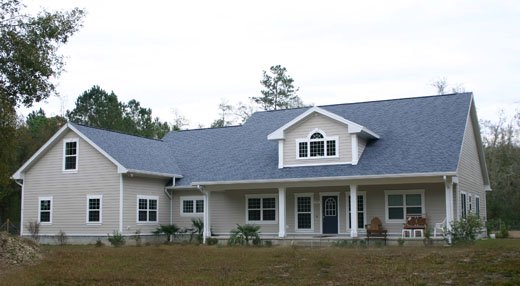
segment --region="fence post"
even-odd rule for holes
[[[9,233],[9,228],[10,222],[9,218],[7,218],[6,227],[6,232]]]

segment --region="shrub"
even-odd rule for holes
[[[166,241],[166,243],[171,242],[171,236],[176,237],[177,233],[181,230],[174,224],[170,224],[172,225],[162,225],[154,231],[154,234],[159,235],[164,234],[167,236]]]
[[[452,243],[467,242],[471,242],[476,240],[477,236],[481,231],[483,225],[479,217],[473,214],[468,214],[466,217],[459,220],[451,223],[451,230],[446,233],[452,237]]]
[[[508,238],[509,236],[509,230],[506,224],[502,222],[500,224],[499,233],[501,238]]]
[[[138,230],[136,230],[134,234],[131,238],[135,241],[136,246],[140,247],[141,245],[142,240],[141,236],[141,232],[139,228]]]
[[[111,244],[111,245],[115,247],[119,247],[123,246],[126,242],[125,239],[122,234],[117,231],[114,231],[112,236],[109,235],[111,234],[107,234],[108,238],[108,240]]]
[[[31,234],[31,238],[36,242],[38,242],[40,237],[39,236],[40,227],[40,223],[36,221],[32,221],[28,223],[27,228],[30,234]]]
[[[249,224],[241,225],[237,224],[237,228],[232,230],[231,231],[231,235],[228,241],[228,245],[250,245],[250,240],[253,245],[261,245],[261,240],[259,234],[260,226],[256,225]]]
[[[399,246],[403,246],[405,243],[405,239],[401,237],[400,236],[397,240]]]
[[[60,230],[56,236],[55,238],[57,243],[62,246],[67,244],[67,239],[68,239],[65,232],[61,230]]]
[[[218,244],[218,240],[217,238],[207,237],[206,240],[206,244],[209,245],[214,245]]]
[[[95,246],[98,247],[103,247],[104,245],[104,244],[101,239],[102,238],[98,238],[96,241]]]
[[[204,224],[202,219],[198,218],[198,219],[191,219],[193,228],[192,236],[190,236],[190,243],[192,240],[193,234],[196,234],[196,238],[199,244],[202,243],[203,243],[203,238]]]
[[[272,245],[273,245],[271,240],[264,240],[263,243],[264,246],[267,247],[272,247]]]
[[[334,243],[334,246],[339,247],[345,248],[350,247],[354,246],[353,245],[351,241],[344,239],[343,240],[339,240]]]

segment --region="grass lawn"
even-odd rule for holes
[[[134,247],[130,246],[119,248],[87,246],[43,246],[44,259],[36,265],[11,269],[0,278],[0,284],[5,285],[273,285],[343,285],[347,284],[366,285],[437,285],[441,284],[456,285],[486,285],[491,284],[520,285],[520,239],[478,241],[475,245],[450,247],[395,246],[360,248],[346,248],[330,247],[322,248],[276,247],[260,248],[181,245],[169,245]]]

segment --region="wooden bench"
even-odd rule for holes
[[[378,217],[374,217],[371,221],[371,223],[366,225],[365,226],[367,239],[367,243],[369,243],[371,237],[372,238],[379,238],[384,240],[384,244],[386,245],[387,235],[387,230],[382,227],[382,225],[381,221]]]
[[[407,216],[406,222],[403,226],[402,235],[404,237],[424,237],[424,233],[427,229],[427,220],[425,216]]]

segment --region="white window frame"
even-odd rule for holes
[[[78,172],[79,162],[79,138],[68,138],[63,140],[63,164],[62,169],[63,173],[76,173]],[[70,142],[75,142],[76,144],[76,155],[74,155],[76,158],[76,168],[74,169],[66,169],[66,157],[72,155],[66,155],[66,147],[67,143],[72,143]]]
[[[103,220],[103,196],[101,195],[87,195],[86,206],[86,223],[90,225],[101,225]],[[89,216],[91,209],[88,207],[90,206],[89,203],[90,199],[98,199],[100,200],[99,213],[99,221],[89,221]]]
[[[475,213],[479,218],[480,216],[480,197],[481,196],[477,195],[475,197]]]
[[[460,210],[461,218],[466,218],[468,213],[467,206],[467,199],[468,195],[466,192],[462,192],[461,190],[460,195]],[[464,195],[464,200],[463,198]]]
[[[339,136],[327,136],[323,130],[319,129],[315,129],[309,133],[306,138],[302,138],[296,139],[296,160],[308,160],[328,158],[339,158]],[[318,141],[324,141],[324,156],[318,156],[310,157],[310,143]],[[327,141],[335,141],[335,147],[336,151],[334,156],[327,156]],[[300,157],[299,147],[300,143],[307,143],[307,157]],[[315,139],[309,139],[315,133],[319,133],[325,138]]]
[[[278,206],[278,194],[253,194],[249,195],[245,195],[245,220],[247,224],[278,224],[278,215],[279,211]],[[263,198],[274,198],[275,200],[275,220],[271,221],[264,221],[263,218]],[[248,204],[248,200],[251,199],[255,199],[258,198],[262,200],[260,208],[260,213],[261,219],[259,220],[249,220],[248,210],[249,212]]]
[[[358,225],[358,230],[363,229],[364,229],[366,224],[367,224],[367,212],[366,208],[367,204],[366,197],[366,191],[357,191],[357,195],[359,196],[363,196],[363,225]],[[350,224],[350,209],[351,211],[350,204],[350,191],[347,191],[346,194],[347,201],[346,204],[346,216],[347,214],[346,220],[347,224],[345,229],[349,230],[351,229]],[[358,217],[360,212],[358,208]]]
[[[296,193],[294,196],[294,206],[295,226],[295,231],[298,232],[314,232],[314,193]],[[311,217],[311,227],[309,228],[301,228],[303,229],[298,228],[298,213],[299,215],[298,208],[298,198],[300,198],[301,197],[310,197],[311,209],[310,213]],[[301,212],[304,213],[309,213],[307,212]]]
[[[159,198],[158,196],[138,195],[137,194],[136,207],[136,223],[139,224],[151,224],[155,225],[159,224]],[[145,199],[148,201],[147,204],[147,220],[145,221],[140,221],[139,218],[139,210],[140,212],[139,205],[139,200],[141,199]],[[157,206],[156,213],[157,213],[156,217],[156,221],[150,221],[149,218],[149,210],[150,212],[149,205],[149,200],[156,200],[157,202]]]
[[[388,223],[405,223],[407,215],[406,210],[407,206],[406,205],[406,195],[413,194],[420,194],[421,196],[421,204],[422,214],[426,214],[425,201],[425,193],[424,189],[417,189],[415,190],[386,190],[384,191],[385,195],[385,222]],[[402,195],[403,197],[403,219],[389,219],[389,213],[388,196],[391,195]]]
[[[203,212],[196,212],[196,201],[201,200],[203,201],[203,207],[204,209],[205,197],[203,196],[181,196],[180,199],[180,215],[183,217],[203,217],[205,209]],[[184,212],[184,201],[192,201],[193,203],[193,212]]]
[[[52,225],[53,219],[53,207],[54,209],[53,197],[51,196],[45,196],[43,197],[38,197],[38,223],[40,223],[42,225]],[[41,201],[48,201],[46,200],[50,201],[49,220],[48,222],[42,222],[41,219],[41,211],[42,213],[41,206]]]

